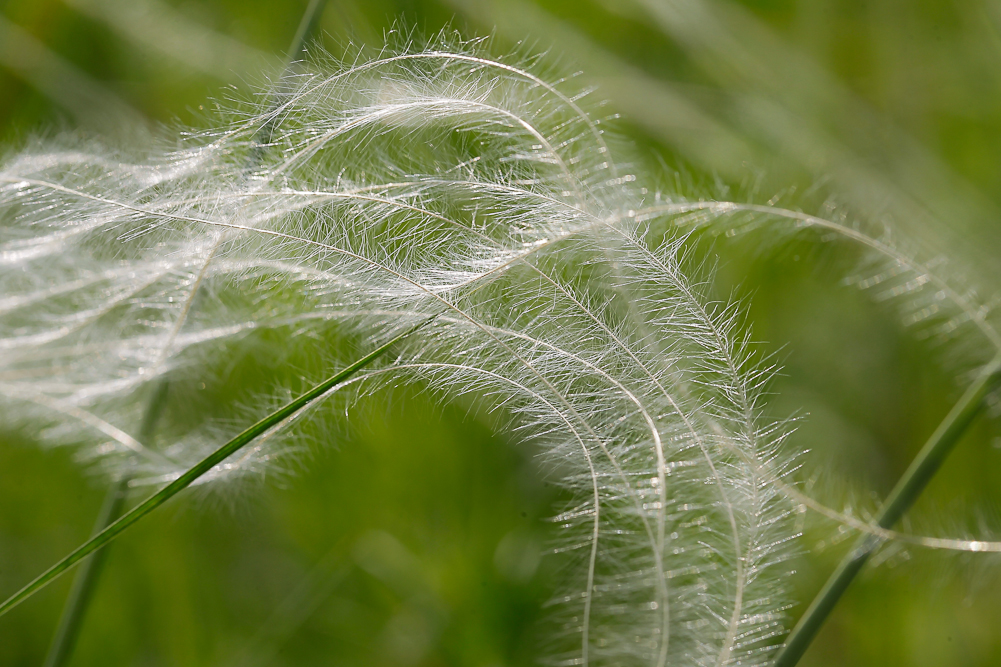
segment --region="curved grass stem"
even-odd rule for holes
[[[103,567],[106,554],[106,549],[99,549],[84,563],[74,580],[55,635],[44,663],[44,667],[60,667],[66,663],[73,651],[86,610]],[[93,532],[94,537],[99,534],[120,516],[124,505],[127,479],[123,478],[116,481],[108,490]]]
[[[989,363],[941,423],[918,454],[891,492],[877,516],[877,526],[890,530],[915,502],[975,417],[982,410],[985,396],[1001,382],[1001,355]],[[808,648],[840,598],[869,558],[885,540],[869,533],[861,537],[842,561],[813,601],[789,636],[774,663],[774,667],[794,667]]]
[[[296,69],[297,59],[302,56],[319,27],[319,22],[328,0],[310,0],[301,20],[288,51],[285,68],[279,78],[277,87],[268,105],[268,119],[255,133],[247,160],[246,171],[252,171],[259,166],[273,138],[273,134],[281,118],[275,113],[286,99],[291,91],[291,82]]]
[[[48,654],[43,667],[62,667],[70,657],[89,601],[101,572],[105,555],[104,548],[98,548],[81,569],[74,581]],[[282,76],[283,83],[289,78],[296,58],[302,54],[307,41],[315,34],[327,0],[310,0],[288,52],[288,62]],[[140,430],[139,441],[148,445],[165,406],[169,383],[165,378],[155,384],[153,393],[148,400]],[[128,478],[123,478],[116,481],[109,489],[94,530],[95,538],[120,516],[128,486]],[[252,154],[250,161],[251,167],[263,156],[263,150],[258,150]],[[280,92],[272,104],[280,102]]]
[[[109,543],[128,528],[258,437],[318,399],[387,352],[394,344],[427,325],[437,318],[436,314],[407,329],[373,351],[245,430],[181,475],[175,480],[105,528],[9,598],[0,604],[0,617],[44,587],[92,553]]]
[[[86,611],[103,568],[107,550],[101,547],[84,563],[74,580],[43,667],[62,667],[71,657]],[[127,494],[129,478],[121,477],[109,487],[93,531],[92,536],[96,536],[121,516]],[[139,441],[145,445],[149,444],[165,406],[169,384],[164,378],[155,384],[152,394],[147,401],[139,433]]]

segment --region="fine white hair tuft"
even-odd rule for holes
[[[834,228],[837,224],[764,207],[655,197],[612,153],[605,123],[570,79],[549,78],[536,67],[487,56],[482,44],[444,40],[423,48],[406,48],[344,63],[323,56],[278,86],[271,107],[231,111],[212,131],[189,134],[180,146],[134,158],[89,145],[47,145],[7,156],[0,167],[0,399],[5,420],[30,425],[46,443],[78,445],[81,456],[112,476],[155,486],[175,478],[232,434],[344,364],[345,339],[361,350],[435,314],[436,320],[400,345],[392,360],[360,373],[338,389],[342,395],[407,379],[448,397],[466,393],[506,417],[512,430],[536,444],[552,472],[576,499],[555,518],[562,529],[560,553],[576,566],[553,606],[550,662],[562,665],[762,665],[770,662],[787,606],[787,565],[798,532],[792,514],[804,498],[786,478],[796,463],[779,452],[784,426],[762,421],[758,401],[771,369],[752,363],[739,308],[710,299],[684,249],[688,226],[766,218]],[[201,480],[218,483],[280,471],[310,429],[315,435],[337,395],[315,403]],[[294,382],[286,372],[265,383],[235,386],[226,361],[251,353],[278,367],[284,358],[275,346],[308,361]],[[206,413],[192,397],[211,373],[240,399],[232,414]],[[155,438],[143,430],[149,403],[169,383],[176,398]]]

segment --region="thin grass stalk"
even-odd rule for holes
[[[436,314],[411,327],[333,376],[254,424],[182,474],[177,479],[118,519],[47,570],[0,605],[0,617],[43,588],[91,554],[109,543],[128,528],[248,444],[324,395],[383,355],[396,343],[429,324],[439,316]]]
[[[328,0],[310,0],[289,48],[285,67],[278,81],[278,85],[266,108],[269,114],[281,105],[290,92],[289,83],[298,58],[304,54],[308,40],[312,38],[319,26],[319,22]],[[253,139],[253,144],[248,156],[246,169],[248,172],[258,167],[271,141],[279,116],[271,115],[269,119],[258,129]]]
[[[1001,382],[1001,355],[987,365],[977,379],[967,390],[941,423],[915,458],[891,492],[877,516],[876,524],[883,529],[891,529],[911,507],[937,472],[948,455],[984,406],[984,397]],[[775,667],[795,667],[844,593],[872,554],[884,543],[885,539],[872,533],[860,537],[804,613],[776,658]]]
[[[106,548],[99,548],[83,565],[75,578],[59,621],[55,634],[43,667],[63,667],[72,655],[85,614],[102,571],[106,557]],[[122,475],[109,487],[91,535],[96,536],[120,517],[125,504],[130,478]],[[149,445],[165,406],[169,385],[167,379],[161,379],[156,385],[147,403],[139,433],[139,442]]]
[[[75,578],[52,643],[44,663],[44,667],[62,667],[72,655],[86,611],[95,588],[106,558],[107,550],[102,547],[86,560]],[[99,534],[120,517],[124,504],[128,481],[127,477],[116,480],[108,490],[92,534],[94,536]]]
[[[106,555],[104,547],[97,549],[77,574],[65,605],[52,643],[43,667],[62,667],[71,656],[85,613],[102,570]],[[295,61],[303,52],[307,41],[315,32],[327,0],[310,0],[288,51],[288,61],[280,79],[279,90],[272,101],[272,108],[280,104],[283,93],[282,86],[289,76]],[[109,488],[91,536],[97,536],[120,517],[125,502],[129,479],[123,476]],[[140,430],[139,441],[145,444],[149,444],[165,407],[170,381],[163,377],[156,384],[146,406]],[[248,160],[248,170],[258,166],[273,130],[273,122],[263,125],[258,134],[259,139],[266,137],[265,141],[257,141]]]

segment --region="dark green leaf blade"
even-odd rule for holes
[[[37,592],[92,553],[110,542],[132,525],[194,482],[217,465],[267,431],[316,400],[388,351],[393,345],[433,321],[438,315],[434,315],[399,334],[373,351],[248,428],[205,458],[158,492],[154,494],[83,544],[2,603],[0,609],[0,617]]]

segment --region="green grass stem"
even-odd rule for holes
[[[86,559],[74,580],[43,667],[63,667],[72,655],[83,620],[104,565],[107,548],[99,548]],[[126,500],[129,478],[121,477],[109,487],[91,535],[96,536],[121,516]],[[146,406],[138,437],[141,443],[149,445],[166,403],[169,385],[167,380],[162,379],[156,383]]]
[[[286,64],[268,106],[268,112],[273,113],[286,100],[291,88],[291,80],[295,70],[297,59],[303,55],[310,39],[314,36],[319,26],[319,22],[328,0],[310,0],[298,27],[288,51]],[[259,166],[272,140],[274,131],[280,120],[280,115],[272,115],[255,133],[247,160],[246,171],[252,171]]]
[[[50,649],[43,667],[62,667],[70,657],[87,607],[103,567],[106,549],[98,547],[85,563],[75,578]],[[282,76],[283,81],[288,77],[295,59],[301,55],[309,38],[315,33],[327,0],[310,0],[288,52],[288,62]],[[139,441],[148,446],[165,407],[169,384],[168,380],[162,379],[156,383],[147,404],[140,429]],[[128,487],[128,478],[122,478],[114,483],[109,489],[94,530],[95,537],[120,517]],[[251,158],[254,164],[263,156],[263,150],[257,150]]]
[[[95,588],[106,558],[106,549],[101,548],[91,555],[83,564],[74,580],[55,634],[43,667],[60,667],[67,662],[73,651],[85,613]],[[120,516],[124,505],[127,479],[123,478],[113,483],[109,488],[100,512],[92,535],[97,536]]]
[[[941,423],[905,472],[886,500],[877,516],[877,526],[890,530],[915,502],[983,406],[985,396],[1001,381],[1001,355],[990,362]],[[861,536],[818,594],[791,633],[776,659],[774,667],[793,667],[798,663],[841,597],[868,559],[883,542],[883,538],[872,534]]]
[[[0,617],[37,592],[92,553],[109,543],[128,528],[258,437],[318,399],[387,352],[394,344],[427,325],[438,316],[434,315],[401,333],[336,374],[248,428],[181,475],[175,480],[105,528],[2,603],[0,609]]]
[[[289,48],[287,56],[290,62],[294,61],[303,52],[307,45],[307,41],[312,38],[315,34],[319,25],[319,21],[328,0],[310,0],[308,5],[301,19],[295,35]]]

